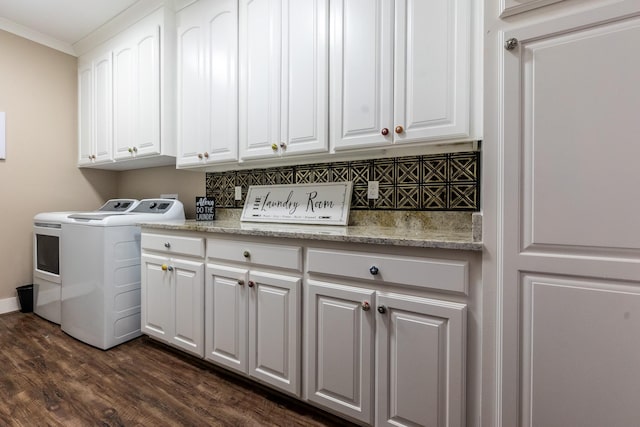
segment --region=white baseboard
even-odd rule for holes
[[[11,298],[0,299],[0,314],[3,314],[11,312],[18,311],[19,309],[18,298],[16,297],[9,297]]]

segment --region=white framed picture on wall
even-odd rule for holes
[[[5,137],[5,112],[0,112],[0,159],[4,159],[6,158]]]

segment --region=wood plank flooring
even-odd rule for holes
[[[350,424],[305,404],[239,378],[198,359],[173,350],[146,337],[142,337],[106,351],[93,348],[66,335],[58,326],[40,318],[36,315],[16,312],[0,315],[0,425],[10,426],[333,426]]]

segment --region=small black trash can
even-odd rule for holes
[[[24,313],[29,313],[33,312],[33,303],[34,297],[33,288],[33,284],[29,284],[27,285],[20,286],[16,288],[18,295],[20,306],[20,311]]]

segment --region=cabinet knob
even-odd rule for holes
[[[386,308],[384,305],[381,305],[377,307],[377,311],[382,314],[386,313],[387,309]]]
[[[519,42],[518,41],[516,38],[508,38],[510,39],[506,40],[504,46],[506,50],[510,51],[516,48],[517,47]]]
[[[288,145],[284,142],[280,142],[280,144],[279,145],[282,150],[285,150],[287,146]]]
[[[203,159],[203,154],[202,153],[198,153],[197,157],[200,159]]]
[[[168,249],[172,246],[171,245],[170,242],[166,242],[165,244],[164,242],[164,247]]]
[[[271,146],[271,147],[273,151],[277,151],[278,149],[278,145],[275,143],[274,142]]]
[[[248,283],[248,285],[251,289],[252,288],[255,286],[255,282],[250,280]]]
[[[400,134],[404,132],[404,128],[400,125],[399,125],[395,127],[395,133]]]
[[[133,148],[133,152],[136,153],[137,153],[138,150],[137,147],[134,146]]]
[[[371,307],[369,303],[370,302],[365,301],[363,303],[362,301],[361,307],[363,311],[369,311]]]
[[[374,275],[378,275],[379,271],[379,268],[374,265],[375,266],[371,266],[369,270],[370,274],[376,276]]]
[[[384,128],[381,130],[381,134],[385,136],[389,134],[389,130],[388,128]]]
[[[210,153],[206,152],[205,151],[204,156],[207,160],[209,158],[209,154]]]
[[[167,269],[168,269],[169,272],[171,272],[175,269],[173,267],[169,265]]]
[[[244,280],[240,279],[237,281],[238,285],[243,286],[244,286],[245,282]]]
[[[128,149],[129,154],[130,153],[134,152],[133,151],[133,150],[130,146]]]
[[[243,253],[243,257],[245,258],[249,258],[250,256],[250,252],[246,250]]]

